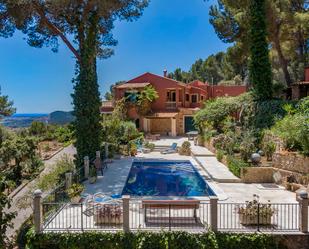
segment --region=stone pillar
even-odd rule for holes
[[[129,232],[130,230],[130,215],[129,211],[130,207],[129,208],[130,196],[128,195],[124,195],[123,197],[122,195],[123,207],[123,231],[125,232]]]
[[[65,183],[66,189],[70,188],[72,184],[72,173],[71,172],[67,172],[66,174],[65,172]]]
[[[108,143],[105,143],[104,147],[105,149],[105,159],[108,159],[109,155],[108,147]]]
[[[147,118],[143,118],[143,128],[144,132],[147,132],[145,133],[149,132],[149,123]]]
[[[210,224],[212,231],[216,232],[218,229],[218,197],[214,196],[210,196]]]
[[[178,136],[177,135],[177,131],[176,118],[171,118],[171,135],[174,137]]]
[[[101,169],[102,166],[101,163],[100,151],[96,151],[96,155],[95,164],[96,169]]]
[[[299,220],[300,231],[304,233],[307,233],[309,229],[308,228],[308,206],[309,204],[308,193],[304,190],[298,193],[297,194],[297,199],[299,203],[299,216],[300,222]]]
[[[38,189],[34,191],[33,196],[34,196],[33,201],[33,212],[34,224],[35,232],[37,233],[41,233],[42,231],[42,216],[43,218],[42,210],[42,206],[41,202],[42,198],[42,191],[39,189]]]
[[[89,163],[90,165],[89,161],[89,157],[87,156],[85,156],[84,159],[84,175],[87,180],[89,176],[89,165],[90,167]]]

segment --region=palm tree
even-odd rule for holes
[[[157,92],[153,86],[147,86],[139,93],[137,102],[136,103],[137,108],[140,115],[144,115],[148,114],[151,110],[151,103],[157,99],[159,97]]]

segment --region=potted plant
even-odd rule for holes
[[[191,154],[191,145],[189,141],[184,141],[179,150],[179,154],[182,155],[190,156]]]
[[[79,203],[81,197],[80,196],[84,189],[84,186],[80,184],[72,184],[70,188],[67,189],[67,193],[70,199],[73,204],[75,203],[75,204]]]
[[[114,203],[110,204],[105,204],[103,205],[99,208],[95,210],[94,215],[94,221],[96,225],[101,225],[105,224],[114,225],[122,224],[123,222],[123,214],[122,210],[121,205]]]
[[[89,171],[89,183],[90,183],[92,184],[96,182],[97,178],[97,171],[95,167],[93,166],[92,166]]]
[[[272,207],[270,203],[266,204],[262,204],[257,200],[246,202],[246,205],[243,207],[238,207],[237,211],[239,215],[240,223],[244,225],[271,225],[271,219],[275,211]]]
[[[293,183],[297,182],[296,181],[296,180],[295,176],[291,174],[292,175],[287,176],[286,181],[286,190],[293,191],[292,188]]]

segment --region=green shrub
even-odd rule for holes
[[[309,112],[309,96],[307,97],[302,99],[298,102],[297,107],[297,112],[302,114],[307,115],[308,118]]]
[[[224,151],[220,150],[217,150],[216,155],[217,160],[220,162],[222,162],[222,160],[224,156]]]
[[[244,168],[249,167],[249,164],[244,161],[240,159],[238,159],[232,156],[228,156],[227,158],[227,162],[229,170],[236,176],[239,177],[241,176],[241,169]]]
[[[184,141],[179,150],[179,154],[181,155],[185,155],[190,156],[191,154],[191,145],[189,141]]]
[[[245,162],[247,162],[251,156],[251,155],[255,150],[256,152],[256,147],[255,145],[256,139],[252,132],[245,132],[243,135],[242,140],[239,147],[240,151],[241,157]]]
[[[203,122],[207,121],[208,122],[212,123],[213,127],[218,130],[222,125],[225,119],[233,113],[236,112],[239,107],[237,99],[233,97],[222,97],[214,100],[210,100],[205,103],[204,108],[197,112],[195,116],[194,117],[195,123],[199,126],[201,126]]]
[[[52,171],[49,172],[41,177],[38,182],[37,187],[41,189],[42,190],[47,190],[51,189],[55,187],[59,184],[59,181],[63,180],[62,177],[65,172],[72,171],[76,168],[72,160],[67,156],[63,156],[59,161],[57,161],[55,166]]]
[[[79,195],[84,191],[84,187],[83,185],[74,183],[71,187],[67,189],[67,193],[68,195],[71,199],[77,196],[81,196]]]
[[[47,124],[44,123],[40,121],[33,121],[30,126],[29,129],[29,133],[32,135],[37,136],[41,136],[45,134],[47,130]]]
[[[172,232],[148,232],[126,233],[121,232],[115,233],[97,233],[93,232],[75,233],[44,233],[35,235],[32,230],[27,235],[28,241],[27,245],[29,249],[49,248],[58,249],[90,249],[98,249],[102,248],[107,249],[192,249],[226,249],[271,249],[275,248],[280,249],[284,248],[282,244],[274,236],[263,234],[244,234],[212,233],[190,233],[178,231]]]
[[[226,152],[227,154],[232,155],[234,150],[238,143],[237,138],[232,132],[231,132],[224,134],[220,134],[213,139],[213,146],[218,150],[222,150]]]
[[[145,148],[150,149],[150,151],[153,151],[155,148],[155,144],[153,143],[148,142],[150,141],[146,141],[144,145]]]
[[[272,157],[272,156],[276,150],[276,145],[275,143],[271,141],[268,141],[264,143],[262,147],[263,150],[266,156],[268,161],[271,161]]]
[[[279,121],[273,126],[271,130],[274,134],[282,139],[285,143],[287,149],[292,150],[297,150],[301,152],[306,155],[309,155],[309,119],[306,115],[302,114],[296,114],[294,115],[289,115]]]

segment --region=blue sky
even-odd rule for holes
[[[98,73],[101,96],[109,89],[110,84],[120,80],[127,80],[148,71],[162,75],[164,69],[172,71],[179,66],[186,71],[197,58],[205,58],[211,54],[224,50],[229,46],[219,40],[210,24],[208,15],[209,7],[214,1],[192,0],[152,0],[141,18],[133,22],[116,22],[113,32],[114,38],[118,40],[118,44],[115,48],[115,55],[106,60],[98,61]],[[72,110],[70,94],[73,92],[71,80],[74,75],[74,59],[68,49],[61,44],[58,53],[54,53],[48,48],[37,49],[28,46],[20,33],[16,33],[13,38],[6,39],[0,38],[0,83],[3,94],[7,94],[14,102],[18,113],[26,113],[33,112],[46,113],[56,110]]]

